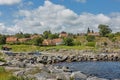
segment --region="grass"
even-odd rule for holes
[[[10,45],[10,46],[12,49],[12,51],[19,52],[27,52],[39,50],[40,51],[46,51],[53,50],[53,49],[57,51],[61,49],[72,50],[70,49],[79,50],[86,50],[90,49],[94,50],[95,48],[94,47],[86,46],[46,46],[42,47],[44,46],[40,47],[42,46],[27,45]]]
[[[12,75],[3,68],[5,67],[0,66],[0,80],[9,80],[9,79]]]
[[[0,66],[0,80],[35,80],[31,78],[32,79],[27,78],[27,79],[23,77],[21,77],[13,76],[12,72],[8,71],[6,71],[4,67]]]

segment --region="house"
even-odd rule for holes
[[[63,39],[58,38],[56,39],[51,40],[53,41],[53,44],[58,45],[64,44],[63,43]]]
[[[42,45],[46,46],[50,45],[54,45],[52,43],[52,40],[50,39],[45,39],[42,43]]]
[[[45,39],[42,44],[42,45],[46,46],[51,45],[51,46],[55,45],[59,45],[63,44],[63,40],[59,38],[55,39]]]
[[[14,43],[18,42],[18,38],[14,37],[10,36],[12,37],[7,37],[6,39],[6,43]]]
[[[87,34],[83,33],[80,33],[76,35],[82,36],[85,36]]]
[[[67,37],[69,35],[67,33],[63,31],[63,33],[62,31],[59,35],[60,39],[62,37]]]
[[[32,34],[30,38],[33,39],[39,37],[41,37],[41,35],[35,34],[33,36]]]
[[[21,38],[17,40],[20,42],[25,42],[31,40],[30,38]]]
[[[88,35],[93,36],[100,36],[99,32],[92,32],[94,33],[91,32],[89,33],[88,34]]]

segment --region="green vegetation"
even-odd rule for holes
[[[0,45],[5,44],[6,44],[6,36],[2,35],[0,35]]]
[[[20,33],[16,33],[15,36],[15,37],[20,38],[29,38],[30,36],[31,35],[27,33],[23,34],[21,31]]]
[[[4,68],[5,67],[0,66],[0,73],[5,72],[6,72]]]
[[[95,36],[89,35],[86,37],[86,39],[88,42],[92,42],[95,41]]]
[[[40,51],[44,51],[53,50],[53,49],[57,51],[61,49],[62,49],[71,50],[69,49],[82,50],[93,49],[97,49],[94,47],[84,45],[78,46],[63,46],[65,45],[57,46],[40,46],[30,45],[32,46],[28,45],[10,45],[10,46],[12,49],[12,51],[17,52],[29,52],[39,50]]]
[[[112,32],[112,30],[108,27],[110,26],[106,25],[101,24],[98,26],[100,35],[105,37],[106,36]]]
[[[6,62],[6,61],[4,58],[0,58],[1,63],[2,62]]]
[[[48,39],[49,37],[50,34],[51,36],[51,31],[44,31],[43,33],[43,37],[44,39]]]
[[[87,34],[90,33],[90,29],[88,27]]]
[[[42,45],[43,39],[44,38],[38,37],[33,39],[33,44],[37,46],[38,46]]]
[[[85,46],[94,47],[95,47],[96,43],[94,42],[89,42],[85,44],[87,45]]]
[[[66,37],[68,38],[64,38],[64,44],[67,46],[73,46],[73,43],[74,39],[70,37]]]
[[[0,80],[35,80],[33,79],[32,79],[21,77],[14,76],[13,77],[12,72],[6,71],[4,67],[0,66]]]

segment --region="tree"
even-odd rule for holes
[[[1,35],[0,38],[0,46],[2,44],[6,44],[6,37],[3,35]]]
[[[21,32],[18,33],[17,34],[16,32],[15,37],[19,38],[23,38],[23,33]]]
[[[34,38],[33,43],[33,44],[37,46],[42,45],[43,39],[44,38],[38,37],[36,38]]]
[[[26,33],[22,35],[24,36],[22,37],[26,38],[30,38],[31,34]]]
[[[59,34],[55,33],[56,34],[51,34],[48,36],[50,40],[51,39],[59,38]]]
[[[95,36],[89,35],[88,35],[86,39],[88,42],[93,42],[95,40]]]
[[[93,33],[94,33],[93,29],[92,32]]]
[[[112,32],[112,30],[108,27],[110,26],[101,24],[97,27],[99,28],[99,32],[101,36],[106,37],[106,35]]]
[[[87,34],[91,32],[88,26]]]
[[[50,29],[49,31],[44,31],[43,33],[43,37],[44,39],[48,39],[50,34],[51,34],[51,33]]]
[[[73,38],[67,37],[68,38],[64,38],[64,44],[67,46],[72,46],[73,44],[73,40],[74,42]]]

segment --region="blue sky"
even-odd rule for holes
[[[100,24],[106,24],[110,26],[113,30],[113,32],[118,32],[120,29],[120,0],[0,0],[0,33],[16,33],[20,31],[27,33],[41,33],[45,30],[47,30],[49,29],[54,32],[59,32],[65,30],[63,31],[72,32],[85,32],[88,27],[92,28],[90,29],[95,29],[95,31],[98,31],[97,26]]]

